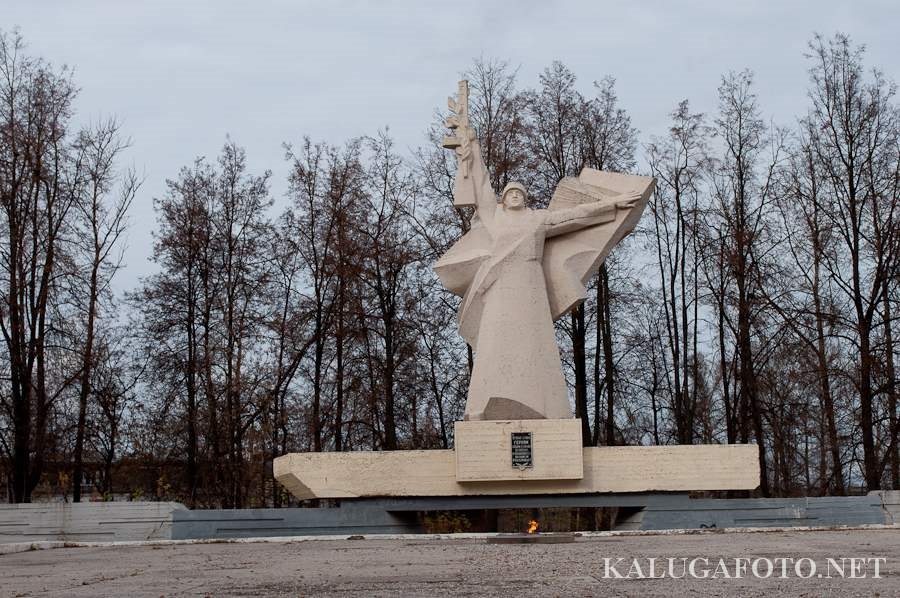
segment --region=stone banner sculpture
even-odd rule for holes
[[[655,184],[652,178],[611,173],[585,168],[578,178],[566,177],[559,184],[547,209],[533,210],[527,207],[527,191],[521,183],[512,182],[504,188],[498,202],[481,154],[479,142],[468,120],[468,82],[459,83],[459,98],[448,100],[453,113],[446,125],[456,133],[444,139],[444,147],[455,150],[459,164],[454,191],[454,205],[475,207],[471,228],[433,267],[447,289],[463,298],[459,311],[459,332],[473,348],[475,357],[465,412],[466,420],[563,419],[572,417],[565,380],[561,368],[553,322],[585,299],[585,283],[596,272],[613,246],[635,226]]]
[[[544,495],[753,489],[759,482],[757,450],[753,445],[582,447],[580,420],[573,418],[552,323],[585,299],[585,286],[611,250],[636,225],[653,189],[654,179],[584,168],[578,176],[562,179],[545,209],[529,209],[526,187],[512,182],[497,197],[491,184],[476,135],[468,120],[468,84],[462,81],[457,98],[450,98],[451,115],[446,123],[454,134],[445,138],[443,146],[455,150],[458,160],[453,205],[475,207],[470,229],[433,267],[445,287],[462,298],[459,310],[459,332],[473,348],[475,358],[463,420],[455,423],[453,450],[363,451],[335,453],[293,453],[275,459],[274,476],[298,498],[457,497],[460,501],[480,495]]]

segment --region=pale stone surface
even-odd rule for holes
[[[456,422],[454,435],[456,451],[456,480],[462,482],[517,480],[552,480],[581,479],[583,475],[583,456],[581,442],[581,419],[552,420],[535,419],[511,421],[468,421]],[[532,434],[533,467],[525,469],[515,469],[511,462],[511,432],[528,432]]]
[[[470,230],[433,267],[447,289],[463,298],[459,311],[459,332],[476,352],[465,412],[466,420],[560,418],[572,418],[566,384],[562,373],[553,322],[585,299],[585,283],[597,270],[613,246],[636,225],[653,189],[654,179],[585,169],[578,178],[564,178],[546,210],[532,210],[526,206],[527,194],[522,184],[509,183],[497,202],[477,138],[468,121],[468,87],[465,81],[460,82],[458,99],[448,100],[453,114],[446,123],[456,134],[444,139],[444,146],[455,151],[460,161],[454,189],[454,205],[476,207]]]
[[[755,489],[759,483],[759,465],[756,445],[675,445],[668,446],[583,447],[583,478],[578,480],[525,480],[458,483],[456,476],[456,454],[451,450],[318,453],[294,453],[277,458],[274,463],[274,477],[300,499],[407,496],[435,496],[580,493],[728,490]]]

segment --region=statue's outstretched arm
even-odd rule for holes
[[[546,236],[550,237],[576,231],[587,227],[614,221],[617,209],[630,209],[641,197],[640,192],[627,196],[614,203],[600,202],[585,203],[571,208],[556,210],[548,210],[545,215]]]

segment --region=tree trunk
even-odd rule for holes
[[[817,363],[819,382],[827,430],[827,439],[831,457],[834,482],[834,490],[837,496],[844,495],[844,478],[837,431],[833,397],[830,382],[825,341],[824,321],[819,290],[819,252],[814,250],[813,296],[815,309],[817,341],[816,345]]]
[[[85,434],[87,409],[93,363],[94,329],[98,291],[97,287],[100,255],[95,251],[90,280],[88,314],[84,348],[82,357],[79,396],[79,406],[74,457],[73,488],[73,502],[80,502],[83,476],[83,453]]]
[[[601,337],[604,359],[604,383],[607,397],[606,406],[605,438],[607,447],[616,445],[614,407],[615,386],[614,379],[614,362],[612,352],[611,317],[608,272],[606,264],[602,264],[599,272],[598,289],[598,319],[601,329]]]
[[[320,313],[316,313],[315,333],[316,337],[315,343],[314,362],[313,391],[312,422],[313,448],[314,452],[321,452],[323,448],[321,428],[321,403],[323,367],[325,336],[325,331]]]
[[[864,457],[864,474],[867,490],[872,491],[881,489],[879,461],[875,446],[873,412],[873,405],[874,393],[871,385],[872,369],[874,358],[870,345],[870,336],[868,323],[864,317],[858,323],[858,329],[860,344],[859,380],[860,408],[860,424]]]
[[[384,384],[385,399],[384,418],[384,450],[397,450],[394,385],[395,373],[395,346],[393,317],[389,314],[384,317],[385,337],[385,361]]]
[[[592,442],[590,424],[588,419],[587,400],[585,335],[585,311],[583,303],[574,308],[571,313],[571,337],[573,349],[573,354],[575,385],[575,407],[576,417],[581,419],[582,437],[582,446],[590,446]]]
[[[740,360],[740,389],[741,403],[749,413],[753,428],[754,435],[757,443],[760,466],[760,491],[763,497],[770,496],[765,435],[763,425],[761,408],[758,394],[756,374],[753,359],[750,330],[750,306],[743,280],[738,277],[738,337],[737,341]]]
[[[893,336],[890,297],[887,277],[883,284],[883,297],[884,313],[883,317],[886,359],[885,368],[885,376],[888,381],[888,398],[889,432],[888,458],[893,490],[900,490],[900,442],[899,438],[900,434],[898,418],[898,393],[897,378],[894,360],[894,343]]]

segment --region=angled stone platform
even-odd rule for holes
[[[492,481],[458,481],[457,476],[457,458],[454,450],[430,450],[326,453],[294,453],[277,458],[274,463],[274,473],[277,480],[299,499],[332,498],[459,496],[602,493],[678,492],[711,490],[753,490],[759,485],[759,467],[756,445],[674,445],[666,446],[587,447],[582,449],[583,477],[579,479]]]

